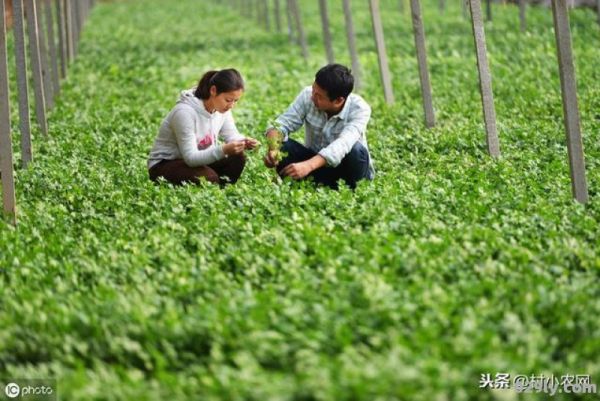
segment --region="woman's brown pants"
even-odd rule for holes
[[[208,181],[222,186],[228,183],[235,183],[239,178],[245,166],[245,156],[242,154],[227,157],[205,166],[189,167],[182,159],[170,160],[163,160],[149,169],[149,176],[152,181],[157,181],[160,176],[169,182],[176,185],[180,185],[187,182],[191,183],[198,184],[203,176]]]

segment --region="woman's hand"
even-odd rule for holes
[[[247,149],[251,150],[255,148],[260,144],[259,141],[253,138],[246,138],[245,140],[244,138],[245,148],[246,149]]]
[[[225,155],[228,156],[238,155],[243,153],[246,147],[246,144],[245,140],[240,140],[238,141],[232,141],[222,146],[222,149]]]

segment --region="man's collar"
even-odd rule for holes
[[[345,120],[348,115],[350,106],[349,105],[349,100],[350,94],[345,100],[344,104],[341,110],[336,114],[332,116],[331,117],[331,118],[335,118],[337,117],[338,119]]]
[[[344,105],[338,116],[340,119],[344,120],[347,118],[349,111],[350,106],[349,105],[349,101],[350,95],[348,95],[348,96],[345,100]]]

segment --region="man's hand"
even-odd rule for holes
[[[228,143],[223,145],[222,148],[225,155],[228,156],[238,155],[243,153],[245,149],[245,143],[244,139],[239,141],[232,141]]]
[[[290,164],[284,168],[280,173],[284,176],[288,176],[296,180],[299,180],[305,177],[313,171],[312,164],[311,166],[310,160],[302,162]]]
[[[281,171],[281,175],[290,177],[296,180],[299,180],[304,178],[312,172],[322,167],[326,166],[327,160],[318,154],[305,161],[297,163],[292,163],[287,166]]]
[[[280,156],[279,152],[283,141],[283,135],[277,130],[272,128],[266,133],[268,148],[267,153],[264,158],[264,163],[266,167],[271,168],[275,167],[279,164]]]
[[[256,139],[252,138],[245,138],[244,141],[245,145],[245,149],[251,150],[255,148],[260,144]]]
[[[264,158],[264,162],[265,166],[269,168],[273,168],[276,167],[279,163],[278,159],[278,155],[279,151],[277,150],[269,150]]]

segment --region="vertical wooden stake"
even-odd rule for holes
[[[13,224],[16,224],[16,204],[13,163],[12,140],[11,136],[9,94],[8,69],[8,60],[6,40],[6,17],[5,6],[6,0],[1,0],[0,15],[0,169],[2,186],[3,204],[3,212],[12,216]]]
[[[33,158],[32,151],[31,133],[29,103],[27,72],[27,65],[25,43],[25,32],[24,19],[23,0],[13,0],[13,20],[14,22],[13,29],[15,41],[15,54],[18,92],[19,114],[19,124],[21,135],[21,155],[23,168],[26,168]]]
[[[68,52],[66,34],[66,23],[63,0],[56,0],[56,6],[57,22],[59,38],[60,58],[60,66],[61,78],[66,78],[68,59]]]
[[[291,1],[292,0],[287,0],[286,3],[286,13],[288,32],[290,43],[294,43],[295,42],[294,37],[294,26],[291,9],[292,8]]]
[[[58,62],[57,48],[56,43],[56,39],[54,27],[54,20],[52,10],[52,4],[48,0],[45,6],[46,23],[48,43],[48,47],[50,60],[51,74],[53,89],[54,96],[58,95],[60,88],[60,84]]]
[[[327,62],[330,64],[335,63],[330,27],[327,4],[327,0],[319,0],[319,4],[321,17],[322,27],[323,36],[327,59]]]
[[[413,26],[415,44],[419,69],[422,96],[426,127],[430,128],[435,125],[435,115],[432,103],[432,94],[427,62],[427,56],[425,42],[425,35],[422,21],[420,1],[418,0],[410,0]]]
[[[581,203],[586,203],[588,199],[587,185],[585,171],[585,165],[577,97],[576,81],[572,50],[568,11],[565,0],[552,0],[552,7],[560,78],[563,109],[571,177],[572,191],[574,198]]]
[[[309,55],[308,54],[308,48],[305,33],[303,28],[302,21],[298,4],[297,0],[288,0],[291,7],[291,12],[294,19],[295,24],[300,42],[300,45],[302,50],[302,54],[305,60],[308,60]]]
[[[399,9],[401,13],[404,13],[405,8],[404,1],[405,0],[399,0],[398,3]]]
[[[47,135],[46,102],[45,97],[44,84],[40,54],[37,14],[37,8],[34,0],[26,0],[25,5],[25,10],[27,17],[27,28],[29,39],[30,58],[32,65],[32,73],[34,85],[34,94],[36,110],[36,119],[41,131],[43,135]]]
[[[268,0],[262,0],[262,6],[263,10],[262,11],[265,27],[267,31],[271,31],[271,26]]]
[[[280,33],[282,32],[282,26],[281,9],[281,5],[280,0],[275,0],[274,7],[275,23],[277,32]]]
[[[356,40],[351,9],[351,0],[343,0],[343,8],[345,20],[346,31],[348,46],[350,53],[352,65],[352,70],[355,81],[355,86],[358,90],[362,85],[362,74],[356,46]]]
[[[36,6],[41,6],[41,8],[37,8],[37,28],[39,40],[39,49],[44,87],[46,106],[47,110],[53,109],[54,104],[54,95],[52,83],[52,79],[49,66],[49,61],[46,34],[44,28],[45,27],[44,20],[44,1],[40,1]]]
[[[379,8],[379,0],[369,0],[372,22],[378,57],[380,73],[386,103],[390,104],[394,103],[394,97],[388,63],[387,55],[384,40],[384,35]]]
[[[71,62],[75,57],[74,28],[73,15],[73,11],[72,7],[71,0],[63,0],[65,17],[66,21],[66,38],[67,50],[68,62]]]
[[[72,37],[73,49],[73,59],[77,56],[79,48],[80,21],[79,18],[79,3],[77,0],[73,1],[72,0],[68,0],[70,7],[72,15],[71,19],[72,23],[72,31],[73,39]]]
[[[485,35],[483,24],[480,0],[469,0],[475,45],[481,95],[484,119],[485,123],[487,145],[489,154],[493,157],[497,157],[500,155],[498,135],[496,125],[496,119],[492,88],[492,80],[487,58]]]
[[[519,4],[519,10],[520,28],[521,32],[525,32],[527,28],[526,23],[526,0],[518,0]]]

